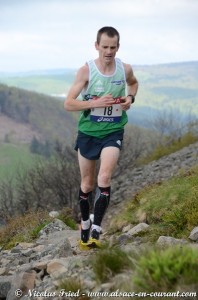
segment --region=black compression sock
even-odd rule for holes
[[[92,194],[92,192],[84,193],[81,189],[80,187],[79,194],[79,203],[80,207],[81,215],[83,221],[87,221],[89,218],[89,214],[90,206],[89,202]]]
[[[103,188],[104,187],[98,187],[99,191],[99,193],[96,199],[94,209],[94,220],[93,224],[96,225],[100,226],[105,213],[107,208],[109,204],[110,198],[111,187],[107,187]]]

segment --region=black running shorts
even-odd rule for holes
[[[79,131],[74,149],[77,151],[79,149],[82,156],[90,160],[96,160],[100,158],[100,155],[103,148],[111,146],[119,148],[121,150],[124,132],[123,128],[122,130],[117,131],[112,133],[108,135],[103,138],[99,138],[87,135]]]

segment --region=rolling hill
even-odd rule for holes
[[[36,141],[42,151],[45,149],[47,154],[57,142],[66,145],[72,145],[76,132],[76,122],[77,118],[76,114],[65,112],[62,101],[54,97],[25,90],[0,84],[0,179],[5,178],[8,176],[13,176],[17,173],[19,168],[30,167],[39,158],[35,153],[41,154],[41,152],[35,151],[30,152],[30,148]]]
[[[31,136],[40,136],[40,139],[44,140],[61,140],[70,143],[73,139],[74,132],[76,125],[76,114],[66,112],[64,109],[63,104],[59,99],[46,95],[21,89],[0,84],[0,117],[3,128],[1,128],[0,133],[12,136],[14,131],[18,130],[20,123],[26,126],[26,131],[31,130]],[[10,128],[11,121],[16,123],[14,127]],[[8,121],[8,118],[12,120]]]
[[[129,122],[139,126],[148,127],[150,120],[163,111],[172,111],[184,119],[190,114],[198,118],[198,61],[187,62],[153,65],[133,66],[134,72],[139,82],[139,89],[135,104],[129,113]],[[25,73],[7,74],[0,74],[0,82],[12,86],[49,95],[55,95],[60,97],[59,99],[63,100],[70,86],[74,79],[76,71],[75,69],[59,69],[57,70],[53,70],[37,71]]]
[[[136,124],[140,125],[142,122],[148,126],[150,119],[155,117],[163,111],[172,111],[176,115],[184,119],[189,117],[189,115],[193,116],[197,119],[198,115],[198,62],[186,62],[184,63],[176,63],[160,65],[146,66],[135,66],[134,69],[135,74],[139,81],[139,89],[136,104],[134,107],[134,114],[130,113],[130,121],[134,120]]]

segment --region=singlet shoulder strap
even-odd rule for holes
[[[87,64],[89,71],[89,79],[87,87],[84,89],[83,90],[81,93],[82,97],[84,97],[84,94],[85,96],[87,90],[89,89],[91,80],[93,76],[94,61],[92,60],[90,60],[85,63]]]
[[[123,62],[122,62],[120,58],[115,58],[117,66],[117,70],[118,70],[123,73],[123,75],[126,82],[126,75]]]

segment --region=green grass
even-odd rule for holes
[[[194,135],[194,134],[190,132],[184,135],[178,140],[173,141],[170,145],[163,144],[156,147],[156,148],[151,154],[144,158],[140,160],[141,165],[142,164],[146,164],[152,161],[160,159],[162,157],[178,151],[198,141],[198,136]]]
[[[32,242],[39,237],[40,230],[50,223],[54,219],[49,216],[48,210],[40,210],[36,211],[29,211],[22,215],[14,216],[7,218],[7,223],[5,227],[0,228],[0,247],[3,247],[5,249],[10,249],[16,245],[16,243],[25,242]],[[60,212],[60,216],[56,217],[61,220],[68,226],[72,229],[77,229],[77,226],[75,222],[72,217],[72,211],[68,208],[64,207]]]
[[[38,238],[38,232],[51,220],[52,220],[49,216],[47,211],[40,211],[42,210],[35,212],[32,211],[20,216],[12,217],[8,218],[6,226],[1,228],[0,231],[0,246],[4,248],[5,249],[10,249],[16,245],[16,243],[23,242],[32,242],[37,236]]]
[[[54,75],[35,75],[20,77],[22,76],[16,77],[14,77],[0,78],[0,81],[10,86],[13,86],[31,91],[35,91],[39,93],[52,95],[53,94],[65,94],[68,90],[71,85],[74,78],[74,71],[72,71],[69,75],[65,74],[61,75],[60,74]]]
[[[198,214],[198,166],[187,173],[181,174],[180,175],[160,184],[148,186],[136,195],[135,199],[129,202],[127,208],[112,220],[110,230],[114,231],[119,230],[128,223],[134,224],[138,224],[143,215],[145,220],[150,226],[149,233],[146,233],[147,236],[151,235],[151,238],[155,240],[161,235],[167,235],[178,238],[188,238],[190,231],[197,226]]]
[[[74,230],[78,229],[77,228],[77,225],[73,218],[71,217],[71,213],[69,209],[67,208],[63,208],[60,213],[58,217],[58,219],[65,223],[67,226]]]
[[[61,280],[60,281],[57,288],[58,293],[63,297],[62,295],[66,296],[62,299],[70,299],[75,298],[79,300],[90,300],[90,296],[89,298],[85,293],[83,284],[79,278],[69,277],[71,278],[65,278]],[[67,297],[69,298],[64,298]]]
[[[90,260],[96,279],[99,283],[110,282],[112,283],[112,291],[118,289],[122,291],[133,291],[137,293],[146,292],[163,292],[165,293],[178,291],[187,291],[196,292],[198,285],[198,254],[197,250],[185,245],[182,247],[177,246],[164,249],[155,246],[149,247],[143,250],[139,249],[138,253],[133,251],[129,252],[126,252],[118,247],[112,247],[100,250],[92,256],[92,260]],[[125,280],[121,280],[122,276],[118,277],[116,275],[124,275]]]
[[[189,247],[184,247],[182,248],[177,246],[173,248],[168,248],[164,250],[160,249],[153,249],[149,250],[146,254],[142,255],[136,265],[135,273],[133,279],[135,286],[136,291],[154,292],[172,292],[180,290],[181,291],[185,286],[189,286],[188,291],[194,292],[198,285],[198,254],[197,250]]]
[[[0,180],[7,177],[14,176],[18,170],[23,170],[24,168],[28,168],[34,165],[34,164],[38,158],[38,155],[32,154],[29,151],[29,146],[27,145],[20,144],[17,145],[9,143],[0,143]]]
[[[131,268],[132,264],[132,262],[123,250],[118,247],[114,246],[116,247],[105,247],[98,252],[92,259],[91,264],[92,262],[93,269],[96,276],[96,279],[101,282],[106,282],[111,279],[111,277],[127,269]]]

